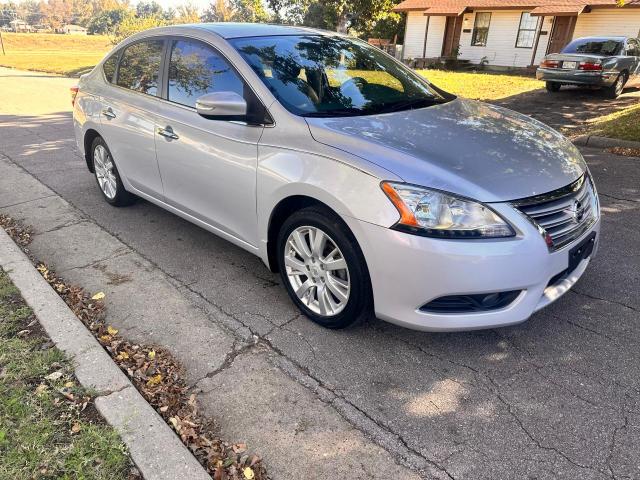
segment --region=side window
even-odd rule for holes
[[[106,79],[109,83],[113,83],[114,77],[115,72],[119,54],[119,52],[116,52],[110,56],[103,64],[103,71]]]
[[[154,96],[158,94],[158,88],[160,65],[163,47],[163,40],[150,40],[136,43],[125,48],[120,61],[117,78],[117,85],[132,90]]]
[[[487,41],[491,16],[491,12],[478,12],[475,16],[474,27],[472,35],[472,46],[487,46]]]
[[[172,46],[168,77],[168,100],[187,106],[194,107],[197,98],[207,93],[229,91],[237,93],[244,97],[244,84],[230,65],[211,48],[200,42],[192,40],[174,40]]]

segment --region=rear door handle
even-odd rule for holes
[[[173,130],[171,126],[167,126],[163,128],[161,127],[157,129],[157,133],[162,136],[166,138],[175,140],[179,139],[179,137]]]
[[[110,119],[116,118],[116,114],[113,111],[111,107],[107,107],[102,110],[102,115]]]

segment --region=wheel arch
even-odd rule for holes
[[[94,169],[92,157],[91,147],[95,139],[102,136],[94,129],[90,127],[84,134],[83,144],[84,146],[84,155],[88,170],[93,173]]]
[[[267,231],[267,256],[268,266],[272,272],[278,272],[278,264],[276,254],[277,237],[281,227],[287,218],[296,211],[312,206],[317,206],[326,209],[331,212],[339,218],[342,218],[335,210],[325,203],[311,196],[299,194],[295,194],[282,199],[276,204],[271,213],[268,224]]]

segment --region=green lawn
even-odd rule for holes
[[[585,133],[600,136],[640,142],[640,104],[639,104],[608,115],[596,118],[588,122],[588,126],[585,129]]]
[[[108,37],[95,35],[79,35],[43,34],[27,33],[2,33],[6,55],[0,51],[0,66],[54,73],[70,76],[77,76],[90,70],[112,47]]]
[[[455,72],[439,70],[418,70],[417,72],[427,78],[435,85],[449,92],[462,97],[481,100],[496,100],[543,88],[545,84],[532,77],[494,73],[487,73]]]
[[[76,479],[115,480],[132,478],[132,466],[124,446],[115,432],[104,424],[91,404],[89,394],[79,386],[72,375],[73,369],[62,353],[48,344],[32,314],[4,272],[0,270],[0,478],[13,480],[46,479]]]

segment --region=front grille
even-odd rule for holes
[[[557,250],[567,245],[580,236],[594,224],[598,216],[598,202],[594,187],[590,178],[585,174],[578,180],[567,186],[543,195],[523,199],[512,202],[514,206],[530,218],[541,230],[551,251]]]

